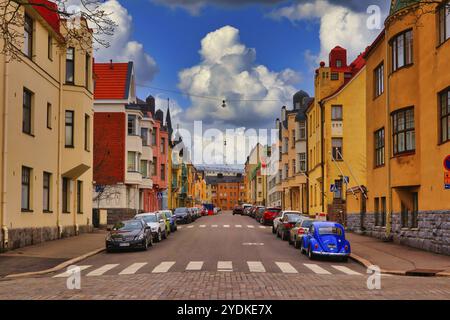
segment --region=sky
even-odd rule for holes
[[[327,61],[329,51],[337,45],[348,49],[349,63],[370,44],[381,31],[390,0],[342,0],[149,0],[106,0],[103,7],[118,24],[113,37],[109,39],[111,47],[96,50],[96,61],[134,61],[138,95],[141,99],[151,95],[157,98],[157,107],[166,110],[169,98],[173,122],[184,128],[192,128],[194,120],[201,120],[204,128],[216,128],[222,130],[229,128],[273,128],[282,106],[292,107],[292,95],[301,89],[313,96],[313,75],[321,60]],[[378,5],[381,21],[372,19],[378,10],[370,5]],[[226,107],[222,108],[222,100],[226,100]],[[371,27],[366,26],[370,18]]]

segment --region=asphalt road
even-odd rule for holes
[[[427,278],[392,276],[381,276],[381,289],[371,291],[367,286],[368,275],[365,268],[350,260],[346,263],[330,260],[310,260],[297,249],[273,235],[270,227],[263,228],[253,219],[243,216],[232,216],[229,212],[215,216],[203,217],[188,225],[184,225],[162,242],[156,244],[147,251],[111,253],[102,253],[80,262],[78,266],[81,268],[81,289],[71,290],[67,287],[67,274],[62,271],[37,277],[21,279],[0,280],[0,299],[450,299],[450,278]]]

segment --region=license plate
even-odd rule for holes
[[[128,243],[120,243],[119,246],[123,247],[127,247],[131,245]]]

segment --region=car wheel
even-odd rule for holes
[[[162,240],[162,236],[161,231],[158,231],[157,240],[157,242],[161,242]]]
[[[147,251],[148,249],[148,243],[147,239],[144,239],[143,250],[143,251]]]
[[[295,239],[294,243],[294,247],[297,249],[301,248],[300,247],[300,245],[297,239]]]
[[[288,242],[290,246],[291,244],[292,246],[293,242],[290,236],[289,235]]]
[[[280,239],[280,234],[278,228],[276,234],[278,239],[279,237]]]
[[[314,258],[314,252],[313,254],[312,249],[310,245],[307,252],[308,254],[308,258],[311,260],[315,259]]]
[[[154,237],[150,236],[149,246],[151,246],[149,247],[153,246],[153,238]]]
[[[261,225],[264,225],[264,219],[262,218],[261,217],[260,221],[259,221]]]
[[[284,230],[283,233],[282,232],[281,237],[282,241],[286,241],[287,239],[286,238],[286,234]]]
[[[165,239],[167,239],[168,235],[167,231],[166,229],[162,235],[162,238]]]
[[[275,234],[276,232],[275,228],[274,227],[273,225],[272,228],[272,233]]]

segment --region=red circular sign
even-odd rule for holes
[[[450,155],[448,155],[444,160],[444,168],[448,171],[450,171]]]

